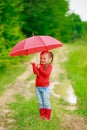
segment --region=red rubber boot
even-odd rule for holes
[[[40,118],[43,119],[45,118],[45,110],[46,109],[42,108],[40,110]]]
[[[53,110],[49,109],[45,109],[45,118],[46,120],[50,120],[51,115],[51,111]]]

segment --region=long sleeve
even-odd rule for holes
[[[36,74],[36,76],[39,72],[37,66],[34,64],[32,64],[34,74]]]
[[[44,70],[43,67],[41,67],[39,68],[39,72],[43,74],[45,76],[49,75],[50,74],[52,70],[52,66],[50,64],[47,69],[48,70]]]
[[[43,87],[48,86],[49,86],[50,82],[49,80],[51,71],[52,71],[52,65],[51,64],[47,65],[47,67],[46,69],[46,65],[41,65],[43,64],[37,65],[34,64],[36,63],[32,63],[32,66],[34,74],[38,75],[36,77],[36,81],[35,86]]]

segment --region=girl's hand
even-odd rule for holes
[[[29,64],[33,65],[31,66],[35,66],[37,65],[33,62]]]
[[[40,64],[37,64],[33,62],[32,61],[31,65],[37,67],[39,69],[40,68]]]
[[[39,65],[38,63],[37,68],[40,68],[40,64]]]

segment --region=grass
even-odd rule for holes
[[[35,95],[31,98],[27,100],[22,96],[20,95],[16,95],[16,99],[14,103],[9,104],[10,109],[13,110],[13,115],[11,115],[11,118],[15,120],[14,121],[11,125],[9,130],[48,130],[68,130],[68,129],[63,120],[62,121],[64,114],[68,113],[71,114],[76,114],[64,109],[69,105],[62,99],[58,99],[54,97],[51,95],[52,114],[51,119],[50,121],[41,120],[39,117],[39,112],[37,100]],[[86,54],[87,46],[86,44],[75,44],[71,45],[72,44],[68,45],[69,49],[68,59],[69,59],[64,65],[65,69],[66,68],[68,75],[68,76],[72,83],[76,94],[78,98],[78,108],[79,108],[76,112],[82,115],[87,116],[87,77],[87,58]],[[16,76],[23,72],[25,68],[22,68],[23,70],[17,67],[17,70],[16,68],[14,69],[13,74],[12,73],[10,78],[9,79],[10,71],[8,75],[7,73],[6,79],[8,77],[9,80],[11,80],[10,83],[14,78],[15,80]],[[65,77],[61,73],[60,77],[60,81],[63,81]],[[27,77],[27,81],[29,81],[33,79],[33,75],[31,75],[28,79]],[[32,86],[30,90],[33,94],[34,91]],[[15,74],[15,78],[14,76],[14,72],[18,74]],[[4,77],[3,80],[1,81],[4,81]],[[13,77],[11,76],[13,75]],[[56,91],[57,93],[57,90]]]
[[[10,106],[10,109],[14,110],[15,113],[14,114],[12,118],[16,119],[15,120],[14,124],[13,124],[12,128],[9,129],[12,130],[44,130],[42,129],[47,130],[69,130],[63,125],[65,124],[61,124],[64,122],[60,120],[60,116],[58,116],[63,114],[61,114],[61,110],[59,111],[58,112],[58,108],[54,106],[52,109],[53,109],[51,119],[50,121],[42,120],[39,118],[39,111],[36,98],[35,96],[29,100],[25,100],[24,97],[23,97],[20,95],[16,95],[16,102],[14,103],[12,103],[8,106]],[[52,102],[53,102],[54,105],[54,98]],[[57,99],[56,101],[58,102]]]
[[[62,99],[58,99],[54,97],[51,95],[52,114],[50,121],[41,120],[39,117],[39,112],[36,97],[34,96],[28,100],[26,100],[20,95],[16,95],[16,102],[10,104],[10,109],[14,110],[14,113],[12,117],[15,121],[14,122],[11,126],[10,130],[44,130],[68,130],[68,129],[63,120],[62,121],[64,114],[76,114],[78,113],[84,116],[87,116],[87,80],[87,63],[86,65],[87,58],[86,54],[87,46],[85,43],[83,47],[83,44],[75,44],[71,45],[72,44],[68,45],[69,49],[69,55],[68,59],[69,59],[64,65],[67,71],[69,79],[70,79],[74,88],[76,94],[78,98],[78,110],[75,111],[77,112],[72,112],[68,110],[65,110],[65,106],[66,107],[69,105]],[[60,79],[61,81],[64,80],[64,75],[60,75]],[[33,78],[32,74],[27,80],[31,80]],[[32,91],[34,91],[33,89]],[[57,90],[56,91],[57,93]]]
[[[0,95],[4,94],[3,93],[9,85],[10,84],[14,83],[15,79],[20,75],[26,70],[26,61],[31,61],[29,60],[33,57],[31,56],[27,57],[29,56],[23,57],[23,61],[22,59],[21,61],[17,63],[12,65],[13,66],[10,65],[9,67],[9,64],[7,69],[0,69]],[[15,60],[15,62],[17,62],[15,58],[11,60]]]
[[[26,69],[24,65],[19,66],[21,65],[16,65],[16,66],[12,68],[5,71],[0,70],[0,95],[6,90],[6,86],[7,86],[15,81],[16,78],[26,70],[24,69]]]
[[[68,76],[72,83],[76,94],[78,98],[78,107],[79,109],[77,111],[78,113],[87,117],[87,44],[83,43],[78,44],[77,42],[77,44],[69,45],[69,50],[68,59],[69,59],[67,63],[66,61],[66,71],[67,69]]]

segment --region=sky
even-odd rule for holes
[[[79,15],[82,21],[87,21],[87,0],[69,0],[70,6],[69,5],[70,11],[71,12],[73,12]]]

